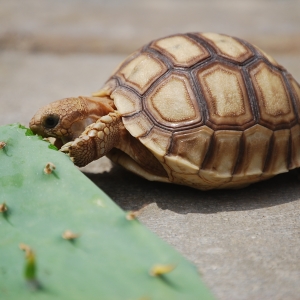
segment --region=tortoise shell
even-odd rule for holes
[[[100,93],[110,95],[121,115],[126,129],[153,153],[167,172],[170,182],[187,185],[204,190],[215,188],[229,188],[242,187],[300,166],[300,128],[299,124],[300,106],[300,86],[290,74],[271,57],[258,48],[239,38],[213,33],[189,33],[170,36],[153,41],[128,57],[106,83]]]

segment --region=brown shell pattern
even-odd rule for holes
[[[171,36],[153,41],[127,58],[103,88],[111,92],[117,108],[123,115],[123,122],[129,132],[151,150],[167,171],[171,182],[187,185],[202,189],[241,187],[259,181],[300,166],[300,86],[290,74],[271,57],[258,48],[243,40],[225,35],[210,33],[190,33]]]

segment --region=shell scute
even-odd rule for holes
[[[208,108],[208,119],[214,129],[221,129],[226,125],[239,127],[243,129],[250,126],[254,121],[254,117],[252,113],[250,104],[244,80],[238,68],[234,68],[220,63],[214,63],[198,70],[197,71],[197,77]]]
[[[139,138],[139,137],[147,135],[152,128],[153,127],[153,123],[152,122],[144,112],[140,112],[140,113],[134,115],[130,117],[123,117],[122,120],[126,128],[130,133],[133,136]]]
[[[290,129],[284,129],[282,130],[278,130],[273,132],[272,142],[271,146],[270,146],[272,150],[269,154],[268,158],[265,165],[264,171],[262,177],[266,176],[271,175],[287,172],[289,163],[288,159],[289,155]]]
[[[160,60],[155,57],[149,53],[141,53],[119,69],[118,74],[123,80],[125,83],[134,88],[141,94],[143,94],[157,78],[164,74],[167,70],[167,66]]]
[[[173,73],[169,75],[166,79],[156,86],[154,90],[150,94],[146,96],[144,101],[147,111],[156,121],[162,125],[174,128],[201,122],[202,117],[200,108],[199,108],[196,97],[192,89],[188,78],[186,75]]]
[[[159,161],[164,161],[164,157],[167,153],[170,146],[172,134],[168,131],[162,129],[158,127],[154,126],[146,136],[140,137],[140,140],[147,148],[151,150],[154,155],[156,156]]]
[[[268,54],[264,51],[258,47],[256,46],[254,46],[255,48],[258,52],[261,57],[267,60],[270,64],[279,68],[282,68],[278,63],[272,56]]]
[[[235,180],[239,179],[245,176],[260,176],[263,172],[265,164],[266,159],[268,154],[270,144],[273,133],[273,131],[267,128],[257,124],[247,129],[243,132],[243,136],[241,148],[242,148],[243,154],[238,164],[234,173]]]
[[[241,139],[242,135],[242,131],[224,130],[220,130],[215,132],[213,138],[208,157],[206,159],[200,170],[199,175],[213,182],[216,181],[216,183],[223,183],[230,180],[233,173],[239,156]],[[213,173],[215,178],[211,178]],[[217,179],[215,173],[218,173]]]
[[[168,155],[164,158],[166,159],[166,163],[170,168],[176,172],[180,172],[185,174],[189,174],[198,173],[199,169],[201,166],[207,154],[214,131],[206,126],[202,126],[202,127],[190,130],[174,133],[171,146]]]
[[[260,114],[260,123],[273,130],[283,128],[290,128],[296,121],[296,116],[294,112],[292,102],[290,98],[289,93],[285,84],[282,74],[278,71],[272,68],[264,62],[259,62],[259,63],[250,68],[250,74],[256,95]]]
[[[201,45],[197,43],[189,37],[184,35],[175,35],[177,36],[172,36],[155,41],[151,44],[151,48],[155,49],[160,52],[167,57],[172,61],[173,65],[180,67],[189,67],[197,63],[206,59],[210,56],[209,52]]]
[[[241,63],[245,61],[254,56],[254,54],[249,47],[248,47],[235,38],[223,34],[211,33],[203,33],[198,35],[207,41],[221,57],[227,58],[236,62]]]
[[[123,87],[119,87],[115,89],[111,95],[111,97],[114,101],[115,105],[119,108],[119,112],[123,115],[125,116],[134,114],[140,112],[142,109],[142,103],[140,97],[130,90]]]
[[[291,163],[290,161],[289,169],[299,168],[300,166],[300,125],[298,124],[291,128]]]
[[[298,115],[298,119],[299,119],[300,113],[300,86],[290,74],[289,76],[289,80],[292,87],[292,91],[295,99],[296,107]]]

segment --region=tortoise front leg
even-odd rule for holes
[[[93,161],[98,159],[107,154],[110,150],[118,145],[126,133],[122,120],[121,115],[116,111],[115,111],[103,116],[95,123],[89,125],[81,135],[73,141],[66,144],[61,148],[61,151],[69,154],[75,165],[82,167]]]

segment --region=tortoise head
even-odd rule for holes
[[[114,110],[114,105],[112,100],[104,97],[83,97],[81,96],[76,98],[67,98],[53,102],[39,109],[31,120],[29,125],[31,130],[36,134],[46,137],[53,137],[57,139],[60,139],[63,144],[77,138],[85,129],[89,125],[102,116],[105,115]]]

